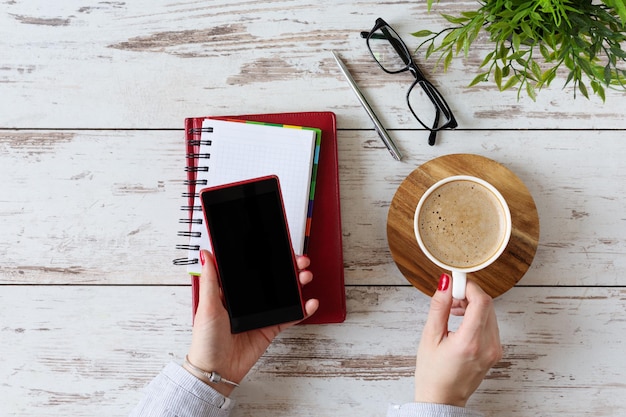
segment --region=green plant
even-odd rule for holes
[[[471,87],[492,77],[500,91],[518,86],[518,101],[523,90],[535,101],[538,90],[551,84],[562,64],[569,72],[563,87],[573,82],[575,98],[577,91],[589,99],[589,88],[605,102],[605,87],[626,91],[626,71],[620,68],[626,60],[626,54],[621,45],[626,39],[626,5],[624,0],[604,0],[594,3],[590,0],[481,0],[477,10],[461,12],[460,16],[442,15],[453,26],[436,33],[426,29],[415,32],[412,36],[428,38],[418,46],[418,50],[427,45],[425,57],[438,56],[437,65],[443,63],[443,70],[447,70],[453,57],[463,52],[467,58],[471,46],[484,28],[495,47],[483,59],[479,72],[470,84]],[[435,0],[427,0],[428,11]]]

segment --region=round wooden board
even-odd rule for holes
[[[468,274],[468,278],[476,282],[490,295],[495,298],[512,288],[525,274],[532,263],[538,244],[540,227],[537,210],[533,199],[524,183],[506,167],[490,159],[478,155],[464,154],[453,154],[436,158],[423,164],[412,172],[401,184],[392,200],[387,219],[387,237],[392,256],[398,268],[409,282],[418,289],[429,296],[433,295],[437,288],[439,277],[444,271],[430,261],[421,251],[415,238],[413,225],[414,211],[422,194],[433,184],[443,178],[454,175],[470,175],[481,178],[489,182],[497,188],[509,204],[512,220],[512,234],[506,249],[497,261],[483,270]]]

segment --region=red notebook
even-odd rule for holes
[[[191,118],[185,119],[185,125],[188,167],[187,172],[187,190],[188,205],[182,208],[189,211],[189,219],[181,219],[181,223],[187,223],[191,218],[196,190],[195,178],[197,173],[193,170],[198,160],[189,156],[198,153],[198,134],[205,119],[236,119],[316,128],[321,129],[322,135],[313,209],[313,214],[307,255],[311,260],[311,270],[314,276],[314,281],[303,288],[304,299],[315,298],[320,299],[320,306],[315,315],[301,323],[312,324],[339,323],[345,321],[346,311],[340,206],[336,126],[335,114],[331,112],[298,112],[293,113],[263,114]],[[192,275],[192,306],[194,317],[198,302],[199,277]],[[173,261],[177,264],[185,264],[198,261],[194,259],[182,258]],[[188,245],[177,245],[179,249],[188,250]]]

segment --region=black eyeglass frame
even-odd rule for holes
[[[423,127],[431,132],[429,139],[429,145],[434,145],[436,140],[436,133],[441,130],[446,129],[452,129],[457,128],[458,124],[449,106],[441,94],[432,83],[428,81],[415,62],[405,43],[394,29],[381,18],[377,18],[375,25],[370,32],[361,32],[361,36],[366,38],[367,46],[373,58],[382,70],[390,74],[396,74],[408,71],[415,77],[415,80],[407,92],[406,97],[407,103],[411,112],[417,120]],[[412,90],[419,83],[435,108],[436,113],[434,122],[432,127],[425,124],[417,115],[411,105],[409,98]],[[386,39],[391,45],[405,64],[404,67],[393,71],[389,70],[382,65],[376,57],[370,45],[370,39]],[[438,126],[441,113],[445,116],[447,120],[443,125]],[[380,30],[385,37],[376,34]]]

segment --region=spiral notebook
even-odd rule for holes
[[[306,254],[307,233],[310,229],[310,220],[312,213],[321,135],[321,131],[314,128],[239,120],[225,120],[207,119],[202,121],[200,132],[193,132],[199,143],[199,151],[187,157],[197,160],[195,184],[196,190],[269,175],[275,175],[279,178],[286,215],[294,251],[298,255]],[[179,235],[189,237],[188,250],[188,259],[194,261],[188,263],[188,272],[199,276],[201,269],[197,261],[199,248],[212,250],[206,231],[200,205],[195,192],[192,207],[191,231],[187,232],[180,232]]]
[[[215,143],[211,136],[215,137],[217,123],[238,121],[254,122],[289,130],[296,126],[305,126],[313,129],[316,134],[312,165],[309,174],[310,195],[304,199],[308,202],[301,252],[308,255],[312,263],[310,269],[314,275],[314,281],[303,289],[304,298],[319,298],[320,307],[314,316],[302,323],[309,324],[344,322],[346,313],[339,192],[336,128],[335,114],[331,112],[299,112],[294,113],[265,114],[234,116],[189,118],[185,120],[187,159],[187,191],[184,195],[187,203],[181,208],[189,215],[179,221],[187,226],[187,230],[179,232],[179,236],[190,238],[189,242],[177,245],[178,249],[189,251],[188,256],[174,260],[174,264],[187,265],[190,271],[198,271],[198,247],[209,248],[202,243],[196,244],[207,233],[204,229],[201,209],[195,201],[197,191],[209,185],[208,176],[222,170],[214,162],[218,160],[217,147],[207,152]],[[195,315],[198,299],[198,276],[192,275],[192,311]],[[242,169],[249,170],[248,166],[258,162],[258,153],[252,153],[255,157]],[[315,195],[313,206],[311,195]],[[287,151],[281,148],[279,154]],[[245,148],[246,153],[253,148]],[[284,163],[275,161],[279,166]]]

